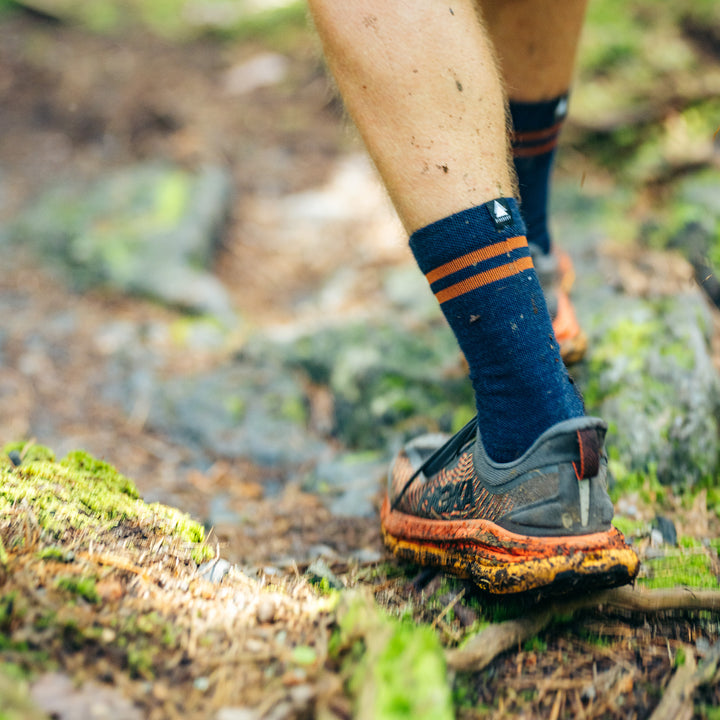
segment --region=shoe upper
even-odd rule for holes
[[[518,534],[538,536],[579,535],[608,531],[613,515],[613,505],[607,493],[607,457],[603,447],[607,426],[600,418],[580,417],[558,423],[543,433],[519,459],[508,463],[494,463],[485,452],[480,434],[474,421],[449,440],[442,435],[426,435],[411,441],[398,456],[390,472],[389,495],[393,508],[407,514],[434,519],[459,520],[487,520]]]

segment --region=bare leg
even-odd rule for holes
[[[494,44],[501,67],[507,93],[512,100],[530,102],[554,98],[567,91],[572,81],[576,53],[588,0],[568,0],[561,2],[554,0],[479,0],[488,32]]]
[[[490,40],[475,14],[474,0],[453,0],[451,5],[430,0],[310,0],[331,71],[409,234],[411,249],[467,359],[478,411],[477,418],[421,466],[418,457],[438,446],[425,439],[409,453],[401,452],[392,468],[388,492],[381,514],[385,542],[400,556],[469,576],[490,592],[514,592],[568,582],[605,585],[629,582],[637,572],[637,559],[611,526],[612,505],[605,488],[601,459],[605,425],[598,419],[584,417],[584,408],[563,367],[542,292],[533,266],[513,188],[503,92]],[[554,92],[550,82],[541,92]]]
[[[408,234],[439,219],[498,197],[514,195],[514,179],[510,169],[504,97],[491,44],[477,16],[473,0],[454,0],[450,5],[432,0],[356,0],[347,3],[336,0],[311,0],[310,5],[331,71],[352,116],[381,175]]]

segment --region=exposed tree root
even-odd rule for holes
[[[462,648],[450,650],[446,655],[448,666],[455,670],[479,670],[487,666],[495,657],[538,633],[557,617],[566,617],[584,609],[596,608],[608,611],[614,610],[627,612],[650,613],[673,611],[701,611],[720,612],[720,591],[706,590],[694,590],[685,588],[654,590],[640,590],[632,588],[617,588],[586,596],[543,605],[539,610],[519,619],[493,624],[469,639]]]
[[[693,695],[700,686],[718,682],[718,665],[720,661],[720,641],[709,651],[700,664],[696,666],[695,651],[693,647],[688,645],[685,648],[685,661],[675,672],[666,688],[661,701],[649,720],[690,720],[694,714]]]

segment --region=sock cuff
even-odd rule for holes
[[[511,141],[514,158],[533,157],[552,152],[557,145],[559,135],[567,112],[568,94],[566,93],[553,99],[534,103],[510,102],[510,107],[513,129]]]
[[[567,114],[568,107],[569,91],[549,100],[534,102],[523,102],[510,100],[509,105],[514,131],[518,133],[547,129],[560,123],[564,120]]]
[[[443,304],[491,284],[532,270],[533,266],[523,224],[516,201],[511,198],[499,198],[485,204],[459,213],[432,224],[414,233],[411,239],[411,247],[418,263],[439,303]]]
[[[416,231],[411,235],[409,244],[418,265],[423,273],[427,275],[438,268],[472,252],[510,238],[525,237],[526,232],[517,201],[513,198],[501,197],[484,204],[457,213],[430,224]]]

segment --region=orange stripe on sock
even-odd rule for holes
[[[478,263],[512,251],[527,246],[527,240],[525,236],[516,236],[508,239],[480,249],[467,254],[445,264],[433,270],[426,274],[426,278],[430,284],[447,276],[453,273]]]
[[[514,143],[545,139],[559,132],[563,124],[563,120],[547,128],[533,131],[517,132],[512,132],[512,142]]]
[[[532,157],[546,153],[558,145],[558,139],[557,137],[552,140],[544,144],[530,147],[513,147],[513,157]]]
[[[524,257],[502,266],[485,271],[437,292],[435,295],[439,303],[443,303],[450,300],[496,281],[501,280],[529,269],[533,267],[532,259],[529,257]]]

